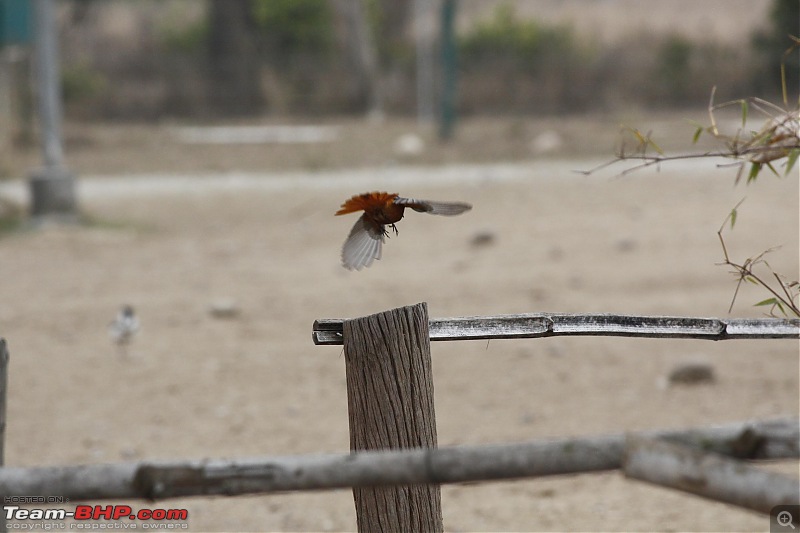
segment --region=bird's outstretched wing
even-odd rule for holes
[[[360,217],[353,227],[343,246],[341,256],[343,266],[349,270],[360,270],[365,267],[369,267],[375,259],[380,259],[384,240],[384,227],[367,218],[366,214]]]
[[[453,216],[461,214],[473,208],[470,204],[461,202],[450,202],[434,201],[397,197],[396,196],[393,203],[414,209],[414,211],[437,215],[449,216]]]

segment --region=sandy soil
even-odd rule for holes
[[[776,244],[784,247],[771,256],[772,267],[793,277],[798,273],[798,180],[765,176],[754,186],[733,186],[733,172],[706,165],[677,164],[620,178],[607,173],[585,178],[569,171],[593,163],[553,160],[506,165],[450,167],[377,166],[372,170],[161,177],[91,178],[82,170],[82,206],[95,222],[79,227],[52,227],[3,235],[0,240],[3,280],[0,290],[0,333],[8,340],[12,356],[6,458],[9,465],[50,465],[161,459],[223,458],[347,451],[348,441],[344,364],[340,347],[314,347],[309,334],[315,318],[360,316],[426,300],[431,317],[529,312],[605,312],[660,315],[725,316],[735,285],[723,266],[716,232],[730,208],[746,195],[735,230],[726,235],[732,255],[739,260]],[[718,423],[798,414],[798,342],[781,340],[719,342],[601,338],[558,338],[537,340],[433,343],[439,444],[487,443]],[[443,487],[444,522],[448,531],[626,530],[767,531],[769,522],[761,515],[630,481],[616,473]],[[347,531],[356,527],[350,491],[164,501],[160,507],[188,508],[193,531]],[[455,220],[410,213],[385,247],[383,259],[364,272],[350,273],[339,266],[339,249],[355,218],[331,216],[345,198],[367,190],[395,190],[410,196],[471,201],[475,210]],[[136,306],[143,328],[124,357],[110,341],[105,328],[123,302]],[[664,387],[664,378],[674,366],[690,360],[713,364],[717,380],[705,385]],[[761,316],[763,309],[750,306],[767,296],[748,286],[740,294],[733,316]],[[241,312],[237,318],[215,319],[208,311],[218,301],[235,301]],[[495,236],[491,244],[477,247],[471,240],[482,232]],[[796,474],[796,462],[779,467]]]

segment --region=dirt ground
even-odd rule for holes
[[[735,229],[725,234],[732,258],[742,259],[781,244],[769,259],[774,269],[796,279],[798,271],[798,179],[763,176],[754,186],[733,185],[734,171],[709,163],[676,163],[620,177],[608,171],[586,177],[571,170],[591,167],[599,160],[524,156],[527,140],[512,163],[480,164],[451,154],[470,147],[447,148],[413,161],[368,159],[355,171],[343,164],[281,164],[281,147],[257,147],[221,162],[212,157],[222,148],[187,148],[167,143],[139,151],[135,140],[98,151],[113,135],[90,137],[95,163],[73,143],[82,209],[93,222],[75,227],[52,226],[3,234],[1,239],[0,334],[8,340],[11,356],[6,464],[46,465],[347,452],[348,440],[344,362],[340,347],[317,347],[311,341],[311,325],[316,318],[355,317],[425,300],[433,317],[533,312],[599,312],[655,315],[726,316],[735,284],[723,266],[716,232],[729,210],[745,196]],[[568,338],[434,343],[432,347],[439,443],[443,445],[514,442],[547,437],[600,434],[652,428],[676,428],[798,414],[798,341],[722,341]],[[444,520],[447,531],[768,531],[767,517],[605,473],[519,481],[442,487]],[[351,492],[339,491],[271,496],[169,500],[156,506],[188,509],[192,531],[352,531],[356,526]],[[384,248],[384,258],[363,272],[348,272],[339,265],[339,248],[356,218],[331,216],[346,197],[370,190],[386,190],[416,197],[472,202],[474,210],[454,220],[410,213]],[[124,302],[134,305],[143,327],[124,356],[110,341],[106,326]],[[697,361],[713,365],[714,383],[667,387],[665,377],[678,364]],[[740,291],[732,316],[762,316],[764,309],[751,306],[767,296],[749,285]],[[209,309],[219,302],[234,302],[241,313],[233,318],[214,318]],[[308,160],[359,148],[304,147]],[[0,185],[0,197],[19,198],[25,184],[13,181]],[[774,466],[796,476],[797,462]],[[356,140],[369,154],[368,134]],[[475,244],[477,235],[491,235],[488,244]],[[508,123],[497,131],[521,131]]]

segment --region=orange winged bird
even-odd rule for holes
[[[414,199],[400,197],[397,193],[377,192],[370,192],[354,196],[347,200],[335,214],[336,216],[361,211],[365,211],[355,224],[343,246],[341,255],[343,266],[349,270],[358,270],[371,265],[374,260],[381,258],[382,244],[388,235],[387,224],[397,236],[398,232],[395,223],[403,218],[405,208],[409,207],[415,211],[431,214],[449,216],[458,215],[473,208],[470,204],[459,202],[445,202]]]

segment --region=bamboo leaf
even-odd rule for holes
[[[692,143],[695,144],[697,143],[700,137],[704,130],[703,126],[698,126],[693,136]]]
[[[774,167],[771,162],[767,162],[766,164],[767,166],[773,173],[776,177],[780,177],[780,175]]]
[[[756,306],[777,305],[779,305],[779,303],[777,299],[773,297],[772,298],[766,299],[762,301],[755,304],[753,305]]]
[[[751,182],[755,181],[762,167],[762,163],[752,163],[750,171],[747,180],[747,184],[751,183]]]
[[[742,198],[732,209],[729,215],[731,229],[733,229],[737,219],[738,215],[738,208],[742,205],[746,198]],[[723,225],[724,227],[724,222]]]
[[[787,159],[786,166],[785,175],[788,175],[792,169],[795,165],[800,155],[800,148],[795,148],[790,151]]]

